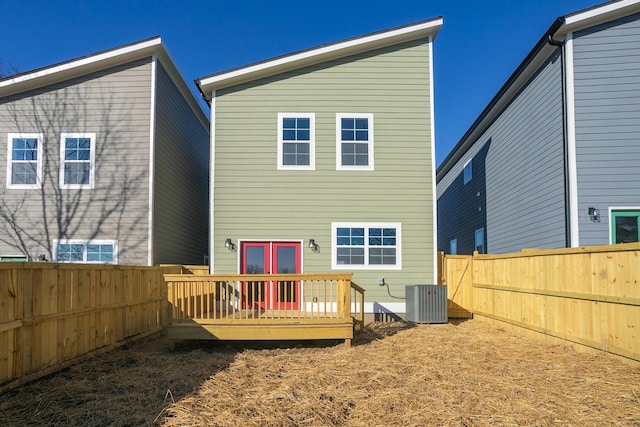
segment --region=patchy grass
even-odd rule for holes
[[[595,355],[575,352],[569,347],[545,345],[476,320],[442,325],[411,325],[403,323],[374,323],[358,334],[351,349],[337,342],[311,342],[249,343],[189,342],[171,351],[165,339],[148,340],[95,358],[0,396],[0,415],[3,425],[146,425],[159,424],[169,426],[371,426],[375,425],[504,426],[511,425],[640,426],[640,369],[622,363],[603,353]]]

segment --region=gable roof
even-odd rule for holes
[[[433,40],[441,27],[443,22],[442,17],[436,18],[373,33],[292,53],[214,74],[206,76],[196,80],[197,86],[207,101],[212,91],[294,70],[332,60],[417,39],[429,37]]]
[[[208,118],[171,58],[159,35],[151,38],[59,63],[49,66],[13,75],[0,79],[0,98],[19,93],[43,87],[75,78],[147,57],[156,56],[170,76],[204,126],[208,128]]]
[[[539,68],[557,49],[556,45],[551,44],[562,40],[570,33],[636,13],[640,12],[640,0],[615,0],[582,10],[557,18],[493,98],[436,170],[436,182],[440,181],[452,168],[501,113],[504,109]]]

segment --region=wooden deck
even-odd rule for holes
[[[350,345],[355,327],[364,323],[364,289],[352,282],[352,273],[327,274],[234,275],[177,274],[164,275],[168,286],[169,314],[168,336],[173,339],[254,340],[295,340],[344,339],[346,345]]]

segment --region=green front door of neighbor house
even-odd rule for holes
[[[301,270],[301,242],[241,242],[241,274],[299,274]],[[300,283],[296,281],[255,281],[253,282],[243,282],[241,295],[243,308],[288,309],[298,309],[300,305]]]
[[[640,241],[640,209],[638,210],[612,210],[611,215],[611,244],[638,242]]]

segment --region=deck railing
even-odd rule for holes
[[[352,319],[361,326],[364,322],[364,289],[351,281],[352,273],[324,273],[326,274],[220,275],[190,274],[178,274],[164,275],[168,285],[169,315],[170,319],[212,320],[218,323],[250,323],[262,320],[311,319]]]

